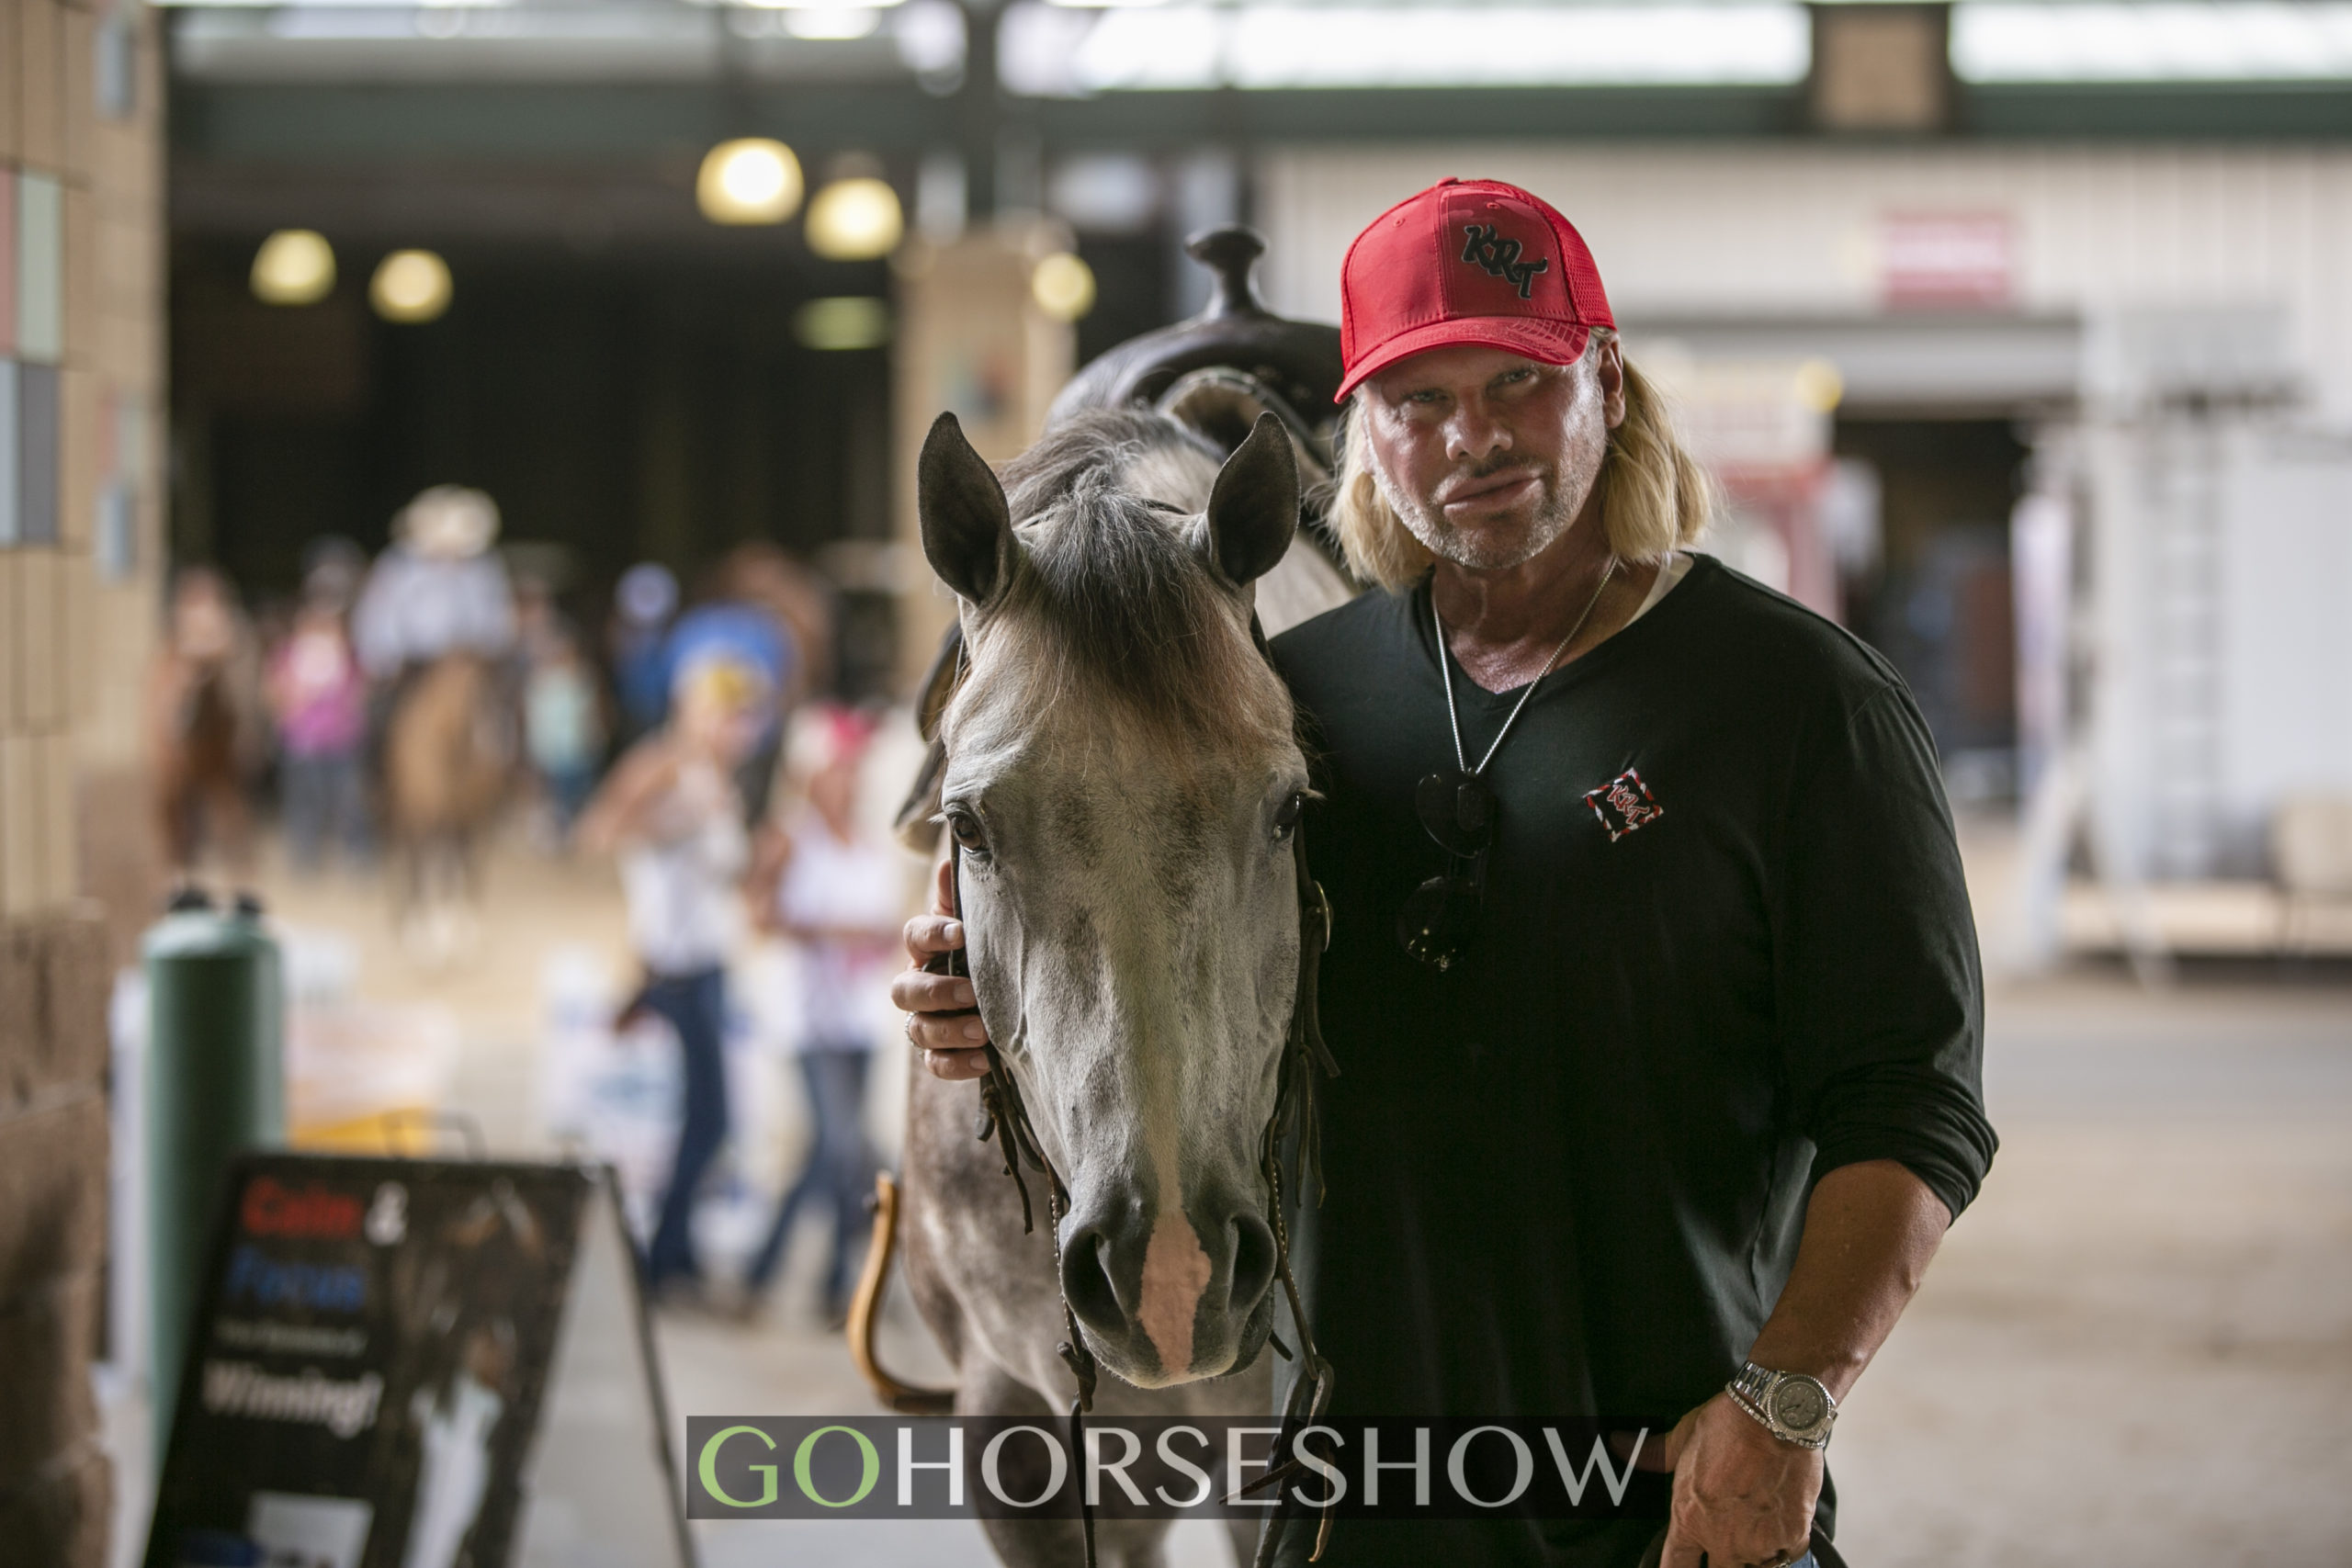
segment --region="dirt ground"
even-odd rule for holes
[[[1996,990],[1988,1008],[1988,1100],[2004,1144],[1983,1195],[1953,1229],[1918,1299],[1849,1401],[1832,1458],[1844,1502],[1838,1540],[1856,1563],[1878,1568],[2104,1562],[2184,1568],[2352,1562],[2352,988],[2186,981],[2157,996],[2109,977]]]
[[[2020,1568],[2106,1562],[2159,1568],[2352,1563],[2352,981],[2343,970],[2254,966],[2217,976],[2190,967],[2166,990],[2145,992],[2117,971],[2084,966],[2033,984],[1996,983],[1988,1001],[1988,1100],[2004,1145],[1985,1191],[1952,1232],[1918,1300],[1848,1404],[1831,1458],[1842,1499],[1839,1542],[1859,1568]],[[356,987],[369,998],[447,1008],[464,1042],[448,1104],[477,1118],[499,1150],[544,1149],[533,1112],[540,965],[562,943],[618,954],[622,919],[614,880],[602,867],[556,863],[513,847],[495,857],[487,917],[458,964],[421,969],[390,942],[380,893],[363,883],[265,881],[274,908],[290,927],[340,931],[361,956]],[[844,1351],[810,1319],[804,1256],[767,1319],[750,1328],[695,1315],[664,1319],[658,1333],[673,1413],[866,1409]],[[987,1562],[972,1527],[735,1526],[703,1530],[708,1564]],[[1181,1568],[1224,1561],[1213,1533],[1187,1527],[1170,1554]],[[907,1371],[924,1371],[928,1348],[903,1316],[890,1331]],[[788,1107],[781,1137],[799,1136]]]

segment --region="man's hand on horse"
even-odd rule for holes
[[[1784,1442],[1737,1406],[1724,1392],[1689,1413],[1666,1438],[1664,1460],[1673,1472],[1670,1518],[1659,1568],[1775,1568],[1801,1560],[1809,1549],[1814,1509],[1825,1472],[1822,1452]]]
[[[952,1080],[977,1078],[987,1074],[987,1031],[978,1015],[973,984],[967,977],[933,973],[923,968],[928,960],[965,946],[964,924],[953,916],[951,873],[946,862],[939,866],[933,913],[909,920],[903,933],[912,966],[895,976],[890,992],[894,1004],[909,1015],[906,1032],[910,1043],[921,1051],[923,1065],[936,1077]]]

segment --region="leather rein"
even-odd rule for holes
[[[1260,1161],[1276,1251],[1277,1271],[1301,1342],[1295,1353],[1270,1330],[1269,1342],[1278,1355],[1301,1366],[1282,1416],[1285,1435],[1319,1420],[1329,1404],[1336,1374],[1317,1348],[1290,1262],[1290,1241],[1283,1212],[1283,1150],[1294,1147],[1302,1194],[1308,1180],[1322,1193],[1316,1076],[1336,1077],[1340,1071],[1321,1035],[1317,994],[1320,961],[1331,937],[1329,900],[1308,871],[1303,820],[1291,830],[1300,922],[1297,987],[1283,1052],[1275,1105],[1261,1138]],[[1045,1176],[1057,1287],[1068,1337],[1056,1347],[1078,1382],[1068,1417],[1074,1461],[1084,1462],[1084,1420],[1093,1403],[1099,1371],[1064,1289],[1059,1226],[1070,1209],[1069,1190],[1042,1146],[1020,1088],[992,1040],[984,1048],[989,1070],[981,1081],[978,1139],[995,1142],[1022,1200],[1024,1235],[1034,1233],[1034,1209],[1023,1166]],[[1304,1468],[1295,1456],[1239,1489],[1243,1495],[1276,1487]],[[969,978],[967,922],[967,946],[933,957],[925,968]],[[1080,1487],[1080,1513],[1086,1568],[1096,1568],[1094,1514]],[[961,884],[962,849],[949,834],[953,914],[964,920]],[[1270,1527],[1261,1537],[1255,1568],[1269,1568],[1281,1531]],[[1310,1562],[1318,1561],[1329,1537],[1333,1509],[1324,1505]],[[1253,615],[1251,632],[1261,655],[1272,655]],[[959,649],[956,679],[960,684],[965,660]]]

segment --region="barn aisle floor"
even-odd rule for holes
[[[1988,1001],[1988,1098],[2005,1145],[1984,1195],[1955,1229],[1904,1325],[1849,1402],[1832,1459],[1843,1499],[1839,1541],[1860,1568],[2053,1568],[2097,1561],[2169,1568],[2352,1561],[2352,1494],[2342,1486],[2343,1455],[2352,1451],[2352,988],[2335,969],[2189,971],[2166,990],[2143,991],[2116,969],[2086,964],[2036,982],[1996,984]],[[492,858],[480,932],[458,963],[422,967],[392,942],[380,890],[364,881],[262,879],[274,912],[293,931],[333,934],[356,959],[353,995],[386,1005],[445,1010],[460,1043],[446,1103],[478,1121],[494,1150],[548,1153],[538,1113],[542,973],[560,947],[620,957],[621,907],[609,872],[503,845]],[[673,1413],[849,1413],[871,1407],[837,1337],[824,1332],[808,1306],[814,1247],[802,1244],[771,1312],[751,1325],[696,1312],[664,1314],[657,1334]],[[974,1525],[881,1526],[698,1525],[707,1568],[987,1562]],[[887,1332],[906,1376],[939,1377],[936,1354],[901,1300]],[[1186,1526],[1174,1540],[1174,1568],[1215,1568],[1226,1556],[1212,1527]],[[787,1096],[769,1122],[775,1146],[747,1167],[777,1170],[804,1134]],[[884,1073],[876,1108],[900,1092]]]

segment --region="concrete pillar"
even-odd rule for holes
[[[0,283],[0,382],[37,396],[9,399],[7,492],[0,502],[0,1560],[88,1568],[106,1562],[114,1478],[99,1438],[88,1371],[104,1321],[108,1151],[107,1000],[111,973],[152,910],[154,870],[143,781],[142,696],[155,625],[161,561],[163,248],[160,31],[148,7],[51,0],[0,0],[0,217],[11,250]],[[115,900],[107,910],[85,897],[96,889]]]
[[[1057,246],[1054,234],[1041,226],[1036,235],[995,229],[978,231],[942,246],[913,243],[899,266],[899,319],[894,362],[894,456],[896,539],[903,547],[899,621],[900,686],[907,690],[928,664],[955,613],[954,596],[933,578],[922,556],[914,483],[916,458],[925,434],[941,412],[954,412],[976,449],[992,464],[1001,464],[1031,444],[1042,428],[1046,409],[1073,369],[1075,331],[1037,310],[1029,293],[1034,261]]]

